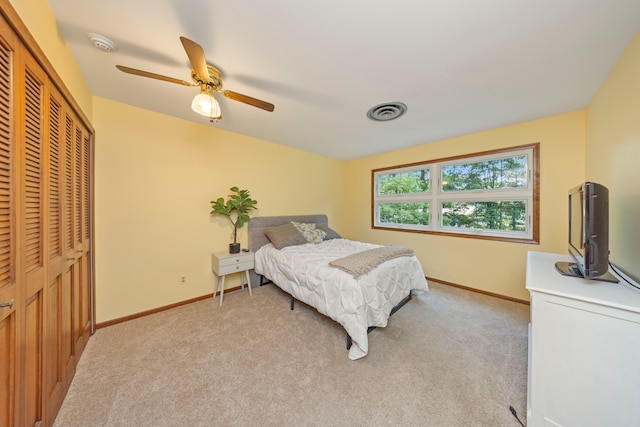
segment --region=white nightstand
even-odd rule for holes
[[[244,273],[250,295],[252,296],[252,293],[249,274],[249,270],[254,268],[254,252],[241,252],[237,254],[231,254],[227,251],[212,253],[212,270],[215,275],[215,285],[213,293],[213,297],[215,300],[215,295],[218,290],[218,286],[220,283],[220,306],[223,302],[225,275],[236,273]],[[241,274],[241,288],[244,289],[244,281]]]

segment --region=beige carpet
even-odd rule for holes
[[[256,288],[252,298],[244,290],[225,295],[223,307],[206,300],[98,330],[89,342],[56,422],[55,427],[93,426],[520,426],[508,409],[511,404],[524,422],[526,411],[527,327],[530,307],[431,282],[429,292],[417,296],[391,317],[389,325],[369,333],[370,354],[359,361],[348,360],[344,330],[336,323],[298,302],[294,311],[289,311],[289,297],[273,285]]]

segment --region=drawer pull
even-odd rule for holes
[[[6,307],[13,308],[14,304],[14,299],[11,299],[9,302],[5,303],[0,303],[0,308],[2,307]]]

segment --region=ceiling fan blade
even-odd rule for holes
[[[210,81],[210,79],[205,55],[202,47],[197,43],[185,37],[181,36],[180,39],[194,71],[197,77],[205,83]]]
[[[174,83],[186,86],[194,86],[194,84],[181,80],[161,75],[149,72],[128,67],[120,65],[115,65],[119,70],[124,72],[130,74],[156,79],[172,83]]]
[[[251,97],[232,91],[224,90],[222,92],[224,96],[230,99],[237,101],[271,112],[273,112],[275,108],[273,104]]]

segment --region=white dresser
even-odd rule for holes
[[[570,256],[529,251],[527,260],[526,287],[531,293],[531,321],[529,333],[529,352],[527,414],[527,426],[600,427],[619,427],[640,426],[640,292],[624,285],[563,276],[556,272],[554,265],[558,261],[570,261]]]

